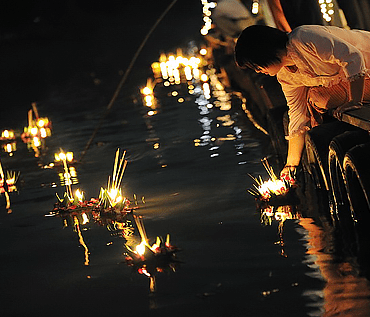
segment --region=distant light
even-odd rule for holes
[[[200,54],[204,56],[205,55],[207,54],[207,49],[203,48],[199,51]]]

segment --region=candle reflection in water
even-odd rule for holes
[[[16,137],[15,134],[14,130],[6,129],[1,132],[1,134],[0,139],[2,151],[6,153],[8,153],[9,156],[12,156],[17,149]]]
[[[79,242],[81,246],[83,246],[84,249],[85,259],[84,265],[87,266],[89,265],[89,250],[83,238],[82,231],[81,233],[80,223],[77,217],[78,216],[73,216],[74,226],[74,228],[77,233],[79,238]],[[88,223],[88,219],[86,213],[82,213],[82,217],[83,221],[82,223],[84,226],[84,224]]]

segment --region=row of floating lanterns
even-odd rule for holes
[[[39,157],[42,149],[44,145],[44,139],[51,136],[52,132],[52,125],[50,120],[46,117],[40,117],[37,108],[36,103],[32,103],[32,108],[28,112],[28,123],[20,137],[23,142],[27,144],[27,148],[34,151],[36,157]],[[12,129],[6,129],[2,130],[0,139],[2,151],[6,153],[12,157],[17,150],[17,137],[16,132]]]
[[[199,57],[184,58],[181,51],[177,51],[177,55],[172,54],[166,55],[162,53],[158,61],[152,64],[154,80],[148,79],[146,87],[142,88],[141,91],[143,98],[143,105],[150,108],[147,115],[153,115],[157,113],[156,108],[158,104],[154,94],[154,89],[157,83],[161,82],[165,86],[178,85],[182,83],[186,83],[192,88],[188,90],[189,94],[193,94],[197,88],[199,96],[196,101],[202,109],[207,108],[204,113],[213,107],[212,103],[224,110],[230,110],[231,106],[231,95],[226,92],[214,69],[207,67],[203,73],[203,66],[207,63],[201,58],[207,54],[206,47],[199,51]],[[289,198],[284,200],[284,198],[292,196],[295,188],[295,175],[289,175],[284,179],[278,178],[274,173],[272,167],[268,164],[267,160],[262,160],[270,179],[264,181],[261,177],[253,178],[256,183],[253,188],[248,190],[256,199],[260,214],[261,223],[265,225],[271,225],[274,220],[279,223],[278,230],[281,237],[284,223],[287,219],[296,219],[300,217],[295,206],[289,204]],[[194,140],[194,146],[204,145],[208,143],[200,140]],[[235,95],[245,104],[245,98]],[[284,201],[285,204],[276,203],[277,200]],[[212,141],[212,139],[207,133],[206,137]],[[170,94],[176,96],[175,91]],[[215,100],[211,101],[213,96]]]
[[[39,116],[36,103],[32,103],[32,107],[28,112],[28,125],[20,136],[23,142],[27,144],[27,148],[34,151],[35,157],[39,157],[44,146],[44,139],[51,136],[51,122],[48,118]],[[10,205],[10,193],[18,192],[18,184],[20,173],[19,171],[14,171],[4,170],[0,159],[0,195],[4,195],[6,200],[6,208],[8,213],[12,212]],[[17,137],[16,132],[12,129],[5,129],[1,131],[0,141],[1,151],[12,157],[17,150]]]
[[[126,251],[124,254],[127,265],[134,268],[138,273],[143,274],[149,278],[150,282],[150,291],[155,293],[156,287],[156,273],[168,270],[175,271],[179,263],[176,253],[180,250],[171,244],[167,235],[165,242],[161,237],[157,237],[156,242],[150,245],[145,229],[142,217],[133,212],[139,207],[135,195],[133,204],[122,192],[121,185],[123,177],[127,164],[125,157],[126,151],[121,154],[119,149],[117,149],[114,162],[112,176],[108,177],[107,187],[101,187],[98,199],[94,198],[86,200],[84,192],[79,189],[72,191],[73,182],[64,182],[65,192],[62,198],[57,195],[57,201],[50,215],[58,215],[65,219],[69,217],[72,224],[79,237],[79,242],[84,249],[85,259],[85,265],[89,265],[89,253],[88,248],[83,238],[81,226],[86,225],[90,220],[88,214],[91,214],[95,222],[101,222],[103,217],[111,219],[107,225],[115,231],[120,230],[123,238],[127,238],[133,234],[135,228],[131,225],[132,221],[128,218],[131,216],[140,235],[141,241],[132,248],[127,242],[125,245]],[[64,174],[70,174],[70,168],[68,164],[67,156],[62,150],[57,156],[56,162],[61,162],[64,170]],[[144,197],[142,197],[143,204],[145,202]]]
[[[169,54],[161,53],[158,62],[153,62],[151,66],[154,79],[148,78],[146,86],[140,89],[143,105],[150,109],[147,113],[148,116],[152,116],[158,113],[157,109],[159,105],[154,93],[155,88],[158,83],[162,83],[163,86],[168,87],[172,85],[179,85],[184,83],[188,83],[188,94],[194,94],[195,90],[194,82],[202,82],[203,89],[207,94],[209,99],[211,97],[210,92],[209,77],[202,69],[205,63],[203,56],[207,54],[207,50],[203,48],[199,50],[199,56],[193,56],[185,57],[181,49],[177,50],[176,54]],[[173,97],[177,97],[180,103],[185,101],[184,97],[179,97],[178,98],[178,93],[175,89],[171,94]]]

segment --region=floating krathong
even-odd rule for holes
[[[279,196],[283,196],[287,195],[290,190],[295,184],[293,175],[290,176],[291,181],[289,181],[285,178],[282,179],[277,177],[274,172],[272,166],[268,162],[266,158],[261,160],[270,178],[268,180],[264,181],[261,176],[257,177],[249,176],[254,180],[256,184],[252,184],[254,188],[248,190],[249,193],[256,197],[256,199],[265,202],[269,202],[273,199]]]
[[[14,130],[4,129],[1,133],[0,139],[2,151],[9,154],[9,156],[12,156],[15,151],[17,150],[17,146],[15,133]]]
[[[0,141],[11,141],[16,139],[15,135],[14,130],[10,130],[6,129],[1,132]]]
[[[174,246],[170,242],[170,237],[168,234],[165,241],[160,237],[157,237],[156,242],[152,245],[150,245],[148,240],[143,222],[143,218],[140,216],[133,215],[135,220],[136,225],[141,237],[141,243],[139,244],[133,249],[127,244],[125,245],[127,250],[126,257],[125,258],[127,265],[131,266],[137,270],[137,272],[146,276],[150,279],[150,292],[156,292],[156,273],[163,272],[169,270],[175,272],[181,262],[177,258],[175,254],[181,250]]]
[[[132,211],[131,202],[126,197],[122,195],[121,183],[127,165],[127,161],[125,158],[126,151],[124,151],[120,159],[120,149],[117,149],[114,163],[112,177],[109,177],[108,180],[107,188],[101,188],[99,198],[99,202],[95,208],[105,212],[114,212],[121,213],[119,212],[127,213]]]
[[[74,156],[73,152],[69,152],[63,153],[65,152],[61,150],[59,153],[55,153],[54,156],[54,163],[55,165],[64,164],[63,162],[65,161],[69,164],[73,163],[75,162],[74,157]]]
[[[44,117],[39,117],[38,111],[36,105],[36,103],[32,103],[32,109],[29,110],[28,115],[28,126],[24,128],[24,132],[22,133],[21,137],[24,143],[26,143],[28,148],[33,150],[35,152],[35,156],[38,157],[40,156],[40,152],[44,147],[44,139],[51,136],[51,122],[48,118]]]
[[[121,184],[123,176],[127,163],[125,159],[125,151],[120,159],[120,150],[118,149],[116,153],[112,178],[108,177],[108,183],[107,188],[101,188],[98,200],[97,198],[92,198],[89,200],[85,200],[84,193],[77,189],[74,193],[71,186],[78,182],[76,180],[74,167],[68,167],[67,157],[62,150],[58,155],[58,159],[60,159],[62,163],[63,169],[59,174],[61,178],[61,182],[66,190],[62,199],[57,194],[58,202],[54,205],[53,214],[67,212],[79,211],[83,210],[88,211],[93,211],[96,213],[117,213],[126,214],[131,212],[137,207],[137,203],[133,208],[129,199],[122,195]],[[72,161],[72,156],[70,158]]]
[[[261,176],[257,177],[252,177],[256,184],[253,184],[254,188],[248,190],[248,192],[254,196],[256,200],[257,206],[261,214],[261,222],[264,224],[271,224],[273,220],[292,219],[296,216],[295,208],[288,208],[299,204],[298,199],[295,193],[295,189],[297,186],[294,175],[290,172],[285,176],[281,178],[277,178],[272,168],[265,157],[262,162],[269,176],[268,180],[264,181]]]
[[[12,171],[4,171],[0,160],[0,195],[4,195],[6,200],[6,208],[8,213],[11,213],[12,211],[10,208],[11,203],[9,193],[17,192],[18,190],[18,183],[20,172]]]

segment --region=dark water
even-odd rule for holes
[[[22,171],[22,186],[19,195],[11,195],[13,213],[7,215],[2,195],[0,222],[0,316],[103,316],[114,314],[148,316],[370,316],[368,281],[360,275],[353,258],[338,259],[333,255],[331,235],[308,218],[286,221],[284,228],[284,245],[278,244],[277,224],[262,227],[253,197],[245,191],[253,184],[247,173],[266,176],[260,160],[269,150],[266,139],[241,113],[239,100],[232,97],[232,108],[208,107],[200,90],[191,96],[184,86],[157,87],[155,92],[160,106],[157,115],[149,116],[141,103],[139,91],[150,75],[150,63],[158,60],[161,49],[167,52],[181,46],[185,52],[191,39],[197,39],[201,8],[197,1],[180,2],[158,28],[139,59],[128,81],[77,169],[80,188],[90,197],[97,197],[112,171],[114,156],[117,148],[127,151],[128,164],[123,180],[123,193],[130,198],[135,194],[139,202],[137,213],[143,216],[148,238],[170,234],[172,243],[183,250],[177,255],[183,262],[177,272],[166,272],[157,275],[157,293],[149,294],[149,279],[128,267],[123,256],[125,239],[114,231],[93,221],[80,226],[80,232],[65,224],[62,217],[48,215],[56,201],[55,193],[63,195],[64,187],[50,187],[52,183],[60,183],[55,169],[41,169],[38,160],[21,144],[13,157],[1,156],[3,167]],[[50,117],[53,122],[53,136],[47,140],[47,151],[42,163],[51,161],[53,153],[60,148],[81,155],[133,54],[145,32],[168,3],[161,8],[139,1],[137,6],[100,13],[99,24],[85,17],[90,23],[88,28],[78,36],[55,34],[30,39],[30,35],[4,42],[9,62],[1,62],[8,70],[1,75],[6,103],[1,104],[1,127],[11,126],[20,129],[26,124],[28,110],[32,101],[38,102],[40,115]],[[88,17],[98,15],[96,8],[90,8]],[[133,18],[133,12],[141,12],[140,17]],[[145,24],[136,22],[142,17]],[[181,96],[185,102],[177,102]]]

